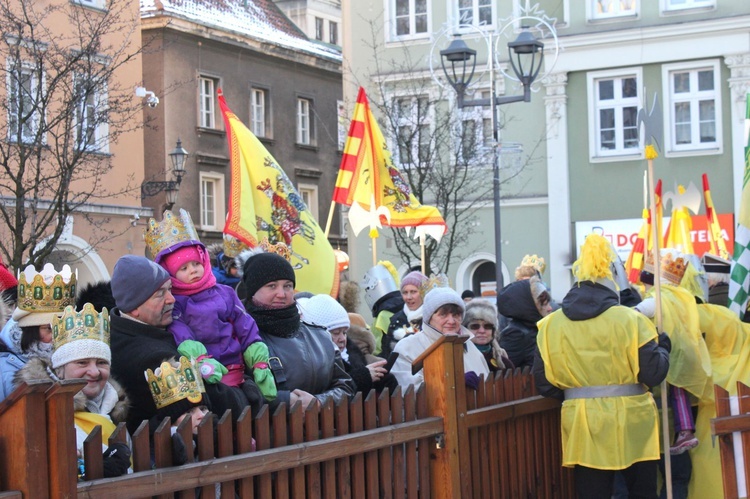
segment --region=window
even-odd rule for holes
[[[459,24],[464,24],[480,26],[490,26],[494,24],[493,4],[493,0],[457,0],[458,16]]]
[[[675,11],[693,9],[711,7],[715,7],[716,1],[714,0],[662,0],[663,4],[663,11]]]
[[[593,19],[602,19],[627,16],[632,16],[637,15],[638,0],[588,0],[591,2],[589,8],[591,9],[590,18]]]
[[[336,22],[329,22],[329,43],[336,45],[338,44],[338,27]]]
[[[105,9],[106,5],[106,4],[105,0],[73,0],[73,1],[82,5],[99,9]]]
[[[489,160],[487,155],[491,150],[491,146],[494,141],[491,119],[492,106],[480,106],[463,108],[461,118],[462,120],[459,132],[460,146],[460,156],[456,159],[463,164],[471,163],[480,166],[487,163]],[[490,94],[489,90],[484,90],[474,97],[482,99],[490,99]]]
[[[720,148],[721,127],[720,70],[719,61],[708,61],[676,64],[663,66],[663,80],[668,87],[663,90],[668,97],[667,119],[669,124],[667,134],[669,150],[673,152]]]
[[[422,163],[429,161],[431,154],[431,139],[430,106],[428,98],[424,96],[416,97],[397,98],[394,102],[397,122],[396,150],[398,151],[398,161],[402,167],[418,166]]]
[[[209,172],[202,172],[199,174],[200,180],[200,229],[218,231],[223,229],[225,219],[224,206],[224,176],[220,174]]]
[[[251,89],[251,131],[258,137],[271,137],[270,120],[270,109],[268,95],[268,90],[255,87]]]
[[[319,221],[318,214],[318,187],[313,184],[298,184],[298,190],[299,194],[307,208],[316,221]]]
[[[407,37],[414,37],[427,34],[429,30],[428,5],[427,0],[391,0],[393,28],[393,35],[398,38]]]
[[[39,101],[41,91],[39,81],[39,75],[30,67],[18,62],[12,61],[9,64],[7,79],[9,101],[8,106],[8,139],[13,142],[34,143],[40,127],[42,110]]]
[[[640,158],[637,115],[638,110],[641,106],[640,91],[642,79],[641,69],[626,73],[588,73],[588,93],[590,97],[590,122],[593,126],[590,135],[590,153],[592,158],[598,157],[638,154]]]
[[[209,77],[201,76],[199,79],[199,127],[206,128],[216,128],[215,113],[215,91],[218,84],[217,80]]]
[[[75,116],[75,137],[77,147],[81,150],[107,152],[108,119],[106,110],[107,100],[106,84],[98,82],[86,75],[78,74],[74,76],[74,98],[76,103]]]
[[[305,98],[297,98],[297,143],[303,145],[313,145],[313,135],[311,115],[312,107],[312,101]]]
[[[315,17],[315,39],[318,40],[322,41],[323,39],[324,27],[324,22],[323,18]]]

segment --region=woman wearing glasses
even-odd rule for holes
[[[505,350],[500,347],[496,334],[498,321],[497,311],[495,305],[489,301],[482,299],[474,299],[466,304],[466,310],[463,321],[463,326],[470,330],[473,335],[472,341],[485,358],[491,373],[514,367]]]

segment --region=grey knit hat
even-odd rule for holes
[[[483,299],[474,299],[466,305],[466,309],[463,321],[463,325],[466,326],[472,321],[477,320],[481,320],[489,324],[492,324],[497,330],[498,324],[498,315],[496,307],[493,302]]]
[[[465,304],[458,293],[453,289],[445,287],[440,287],[430,290],[425,296],[422,308],[424,322],[429,323],[432,316],[441,306],[449,304],[457,305],[463,313],[465,310]]]
[[[133,311],[145,302],[166,282],[171,278],[168,272],[162,267],[144,257],[132,255],[125,255],[118,260],[115,266],[111,281],[112,293],[117,307],[123,312],[128,313]]]

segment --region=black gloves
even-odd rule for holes
[[[173,466],[178,466],[188,463],[188,458],[187,449],[185,443],[183,439],[179,433],[174,433],[171,438],[172,446],[172,462]]]
[[[474,371],[470,371],[465,373],[465,383],[466,387],[477,391],[479,384],[479,377]]]
[[[103,455],[103,476],[106,478],[116,477],[125,474],[130,466],[131,451],[127,444],[121,443],[115,443],[106,450]]]
[[[672,347],[671,341],[668,335],[665,332],[659,333],[658,338],[658,346],[664,349],[668,352],[671,352],[671,345]]]

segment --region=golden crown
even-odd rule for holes
[[[97,312],[92,304],[86,302],[80,312],[76,312],[73,306],[67,306],[63,312],[62,316],[53,318],[52,323],[53,342],[55,350],[68,343],[79,340],[95,340],[100,341],[108,345],[110,344],[110,332],[109,315],[106,307],[102,309],[101,313]]]
[[[144,373],[157,409],[161,409],[176,402],[186,399],[195,404],[200,403],[205,389],[199,371],[187,357],[181,356],[175,365],[167,361],[162,362],[161,366],[154,371],[148,369]]]
[[[669,249],[663,249],[660,253],[660,262],[661,278],[675,285],[679,285],[685,273],[688,262],[681,256],[671,253]],[[648,252],[645,259],[644,266],[644,270],[653,274],[655,269],[654,263],[653,252]]]
[[[260,242],[259,246],[267,253],[275,253],[281,256],[288,261],[290,261],[292,256],[292,252],[290,248],[285,243],[281,242],[274,244],[270,243],[269,238],[263,238]]]
[[[520,266],[525,267],[531,267],[538,271],[541,274],[543,274],[546,268],[546,264],[544,259],[534,254],[535,255],[525,255],[522,260]]]
[[[150,218],[144,233],[144,238],[152,256],[157,263],[161,252],[173,246],[178,243],[191,241],[200,242],[198,235],[189,213],[183,209],[179,209],[179,218],[168,210],[164,212],[162,222],[157,222],[154,218]]]
[[[224,256],[231,258],[236,257],[240,253],[249,248],[246,244],[238,239],[228,234],[224,234],[223,238]]]
[[[436,288],[443,287],[450,287],[450,283],[447,275],[441,273],[439,274],[432,274],[420,287],[420,293],[423,298],[430,291]]]
[[[33,313],[52,312],[62,312],[65,307],[75,304],[77,276],[77,272],[73,273],[68,265],[64,265],[58,274],[51,263],[46,263],[41,272],[37,272],[33,266],[29,265],[23,272],[19,273],[17,290],[18,294],[17,307],[22,310]]]

